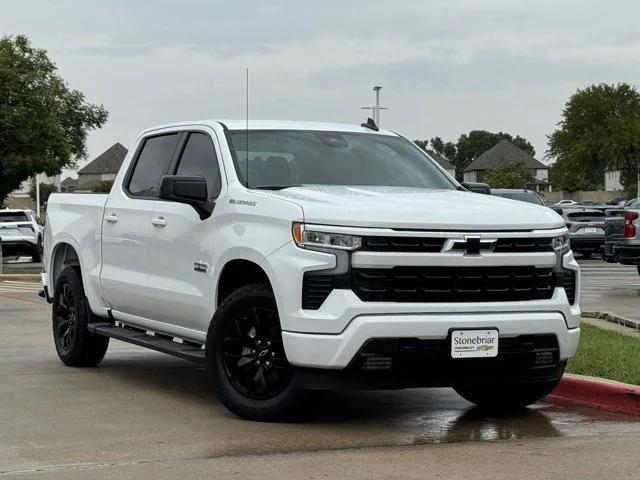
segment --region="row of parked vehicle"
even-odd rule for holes
[[[547,206],[563,217],[569,232],[571,247],[574,253],[580,254],[585,258],[589,258],[595,253],[601,253],[604,261],[611,263],[619,263],[629,265],[637,265],[640,275],[640,198],[635,198],[627,201],[618,198],[603,204],[599,204],[595,202],[578,202],[571,200],[564,200]],[[491,189],[490,194],[535,204],[546,205],[535,191],[523,189]]]

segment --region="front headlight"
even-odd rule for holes
[[[552,248],[560,255],[565,253],[569,251],[570,247],[570,242],[568,234],[562,234],[552,239]]]
[[[361,237],[345,234],[331,233],[311,230],[306,228],[304,224],[300,223],[294,222],[292,226],[292,235],[297,246],[304,248],[324,248],[344,250],[355,250],[361,246]]]

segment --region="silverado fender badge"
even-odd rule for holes
[[[197,261],[193,263],[194,267],[194,271],[199,272],[206,273],[208,270],[208,264],[204,262]]]
[[[254,201],[242,200],[230,199],[229,202],[231,204],[239,205],[252,206],[256,206],[258,202]]]

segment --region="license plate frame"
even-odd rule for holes
[[[499,330],[496,328],[484,328],[452,329],[449,336],[450,340],[450,355],[452,359],[487,358],[496,358],[499,352]]]

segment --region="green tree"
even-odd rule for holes
[[[113,180],[107,180],[99,182],[98,182],[94,184],[91,188],[92,192],[99,193],[108,193],[110,192],[114,182]]]
[[[508,162],[488,172],[485,176],[485,182],[493,188],[524,188],[531,189],[535,187],[535,178],[530,169],[525,162]]]
[[[434,137],[429,140],[415,140],[414,143],[424,150],[432,150],[441,155],[451,160],[455,158],[456,148],[454,143],[449,141],[445,143],[440,137]]]
[[[55,64],[49,59],[45,50],[32,48],[27,36],[0,37],[0,205],[9,193],[19,187],[22,182],[40,172],[52,175],[58,174],[63,167],[75,166],[75,160],[86,156],[86,140],[87,132],[103,125],[108,115],[104,107],[85,102],[84,96],[80,91],[69,88],[58,73]]]
[[[40,201],[41,205],[48,201],[49,196],[53,193],[58,192],[58,188],[53,184],[41,183],[39,184],[40,196]],[[30,183],[29,194],[34,201],[37,200],[36,191],[36,183],[34,179],[31,179]]]
[[[456,144],[456,153],[453,160],[456,167],[457,176],[461,177],[464,170],[472,161],[487,150],[494,146],[502,140],[506,140],[510,141],[520,148],[531,155],[535,155],[535,150],[533,146],[529,141],[518,135],[514,137],[511,134],[503,132],[494,133],[482,130],[473,130],[466,134],[462,134],[459,138]]]
[[[549,137],[549,149],[546,157],[555,159],[559,170],[572,173],[572,181],[584,189],[603,185],[603,173],[606,168],[620,168],[630,171],[636,171],[640,160],[640,94],[635,88],[625,83],[611,85],[606,84],[592,85],[582,90],[578,89],[568,100],[562,112],[562,120],[558,123],[558,127]]]

